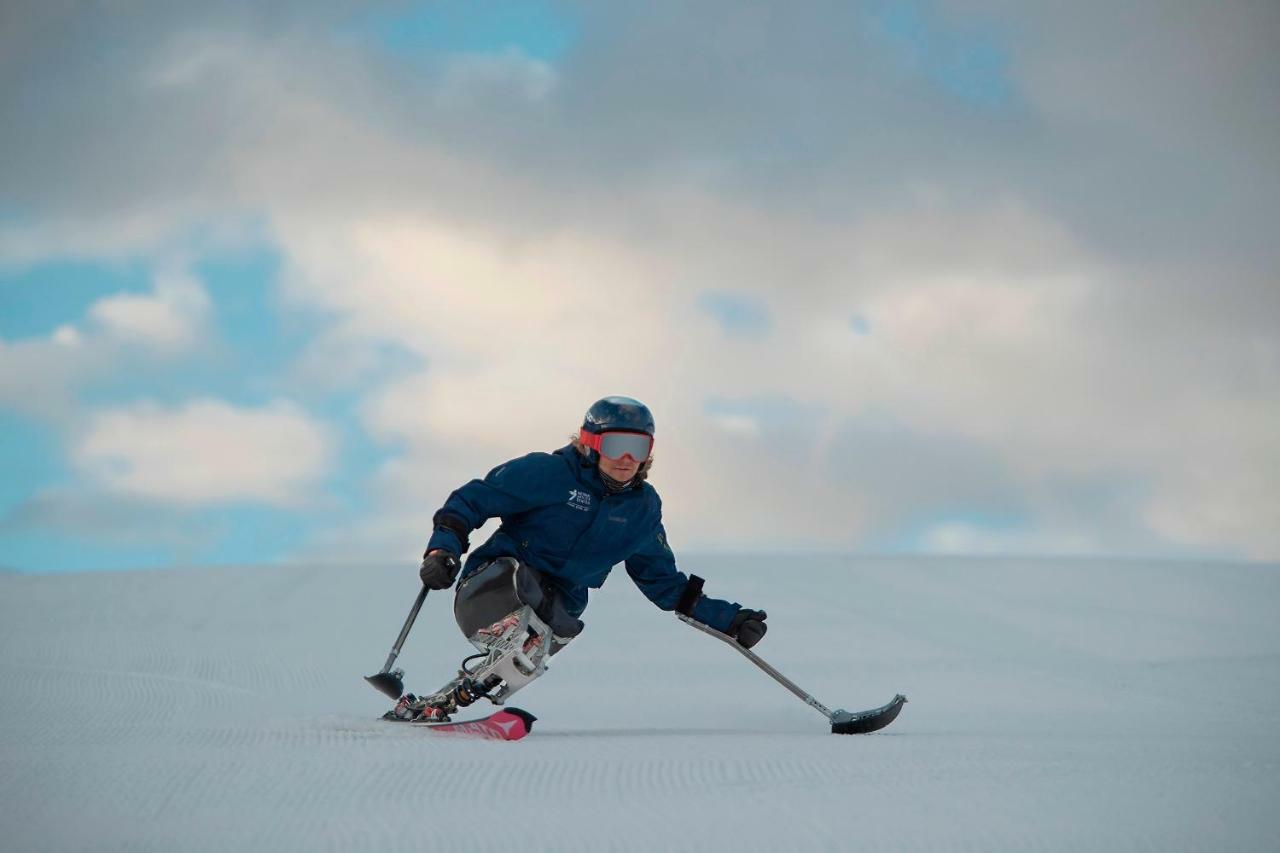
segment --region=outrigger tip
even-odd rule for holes
[[[403,670],[397,670],[390,672],[383,672],[364,677],[368,683],[380,692],[397,701],[404,694],[403,675]]]
[[[874,732],[884,728],[894,721],[900,712],[903,705],[908,701],[904,694],[897,694],[890,702],[876,709],[856,713],[840,710],[833,713],[831,719],[831,732],[835,734],[864,734]]]

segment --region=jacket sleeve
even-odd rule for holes
[[[482,479],[475,479],[453,491],[444,504],[433,516],[434,531],[427,545],[426,551],[440,548],[459,556],[469,549],[469,534],[491,518],[508,516],[534,508],[548,502],[548,484],[556,483],[563,463],[551,454],[535,453],[508,462],[492,470]]]
[[[669,546],[663,526],[660,522],[654,536],[624,562],[628,574],[644,594],[661,609],[670,611],[675,608],[689,580],[688,576],[677,569],[674,556]],[[741,608],[739,604],[700,595],[693,608],[693,618],[722,632],[728,631],[733,618]]]

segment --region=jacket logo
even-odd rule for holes
[[[592,496],[590,492],[583,490],[570,490],[569,497],[567,505],[577,510],[584,511],[590,511],[592,503]]]

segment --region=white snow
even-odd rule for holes
[[[1280,850],[1280,567],[1273,565],[1009,560],[685,557],[682,567],[708,577],[707,591],[769,610],[771,630],[758,653],[830,706],[857,710],[883,704],[899,690],[911,698],[894,726],[870,736],[832,736],[825,721],[737,654],[649,605],[619,568],[586,613],[587,631],[512,703],[540,716],[532,735],[519,743],[457,741],[376,721],[389,703],[360,678],[379,669],[417,590],[416,567],[258,568],[0,577],[0,847],[6,850],[842,850]],[[453,625],[448,597],[431,595],[400,659],[410,690],[436,688],[470,649]]]

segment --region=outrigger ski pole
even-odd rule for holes
[[[399,700],[404,691],[403,679],[404,673],[402,669],[391,669],[428,594],[428,588],[424,585],[419,593],[396,641],[381,671],[374,675],[364,677],[373,687],[393,699]]]
[[[792,693],[825,716],[830,721],[832,734],[857,734],[874,732],[887,726],[896,718],[907,699],[905,695],[898,694],[886,705],[871,710],[856,712],[841,710],[832,711],[783,675],[753,652],[739,644],[735,639],[694,619],[684,613],[676,612],[677,617],[689,625],[722,641],[740,653]]]

